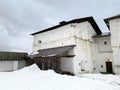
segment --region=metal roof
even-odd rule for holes
[[[62,22],[58,25],[45,29],[31,34],[32,35],[34,35],[45,32],[56,29],[57,28],[67,25],[71,23],[78,23],[87,21],[90,22],[90,23],[94,29],[97,34],[100,35],[102,33],[100,29],[96,23],[92,16],[91,17],[87,17],[76,19],[69,21],[64,21]]]
[[[27,53],[21,52],[0,52],[0,61],[6,61],[10,60],[8,61],[19,60],[24,60],[24,57],[28,55]]]
[[[31,58],[38,57],[48,57],[61,55],[67,51],[68,51],[76,46],[74,45],[68,45],[70,46],[65,46],[52,48],[44,49],[38,50],[38,54],[36,54],[30,55]]]
[[[102,35],[96,35],[92,37],[94,38],[99,38],[104,37],[108,37],[112,34],[110,32],[106,32],[104,33],[100,34]]]

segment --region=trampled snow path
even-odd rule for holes
[[[44,71],[39,70],[39,69],[35,64],[29,67],[24,68],[20,70],[12,72],[1,72],[0,75],[0,90],[120,90],[120,85],[114,83],[114,78],[115,80],[115,81],[119,83],[120,79],[120,77],[115,75],[110,75],[110,77],[108,77],[113,79],[106,79],[107,76],[98,74],[91,74],[85,75],[87,74],[80,75],[80,77],[76,76],[70,76],[57,74],[53,71],[52,70]]]
[[[108,74],[104,75],[102,74],[80,74],[79,77],[83,78],[87,78],[95,80],[98,80],[105,81],[111,84],[115,84],[120,85],[120,75],[116,75]]]

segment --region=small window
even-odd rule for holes
[[[101,65],[101,68],[103,68],[103,65]]]
[[[104,45],[107,45],[107,41],[104,41]]]
[[[40,40],[38,40],[38,43],[42,43],[42,41]]]

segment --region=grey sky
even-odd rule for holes
[[[5,51],[26,51],[31,52],[32,46],[32,36],[29,35],[29,34],[40,30],[45,28],[50,27],[59,23],[60,21],[67,20],[67,21],[72,19],[84,17],[89,16],[93,16],[97,22],[103,32],[109,31],[108,30],[104,22],[103,23],[103,19],[120,13],[120,0],[0,0],[0,41],[1,39],[0,46],[0,50]]]

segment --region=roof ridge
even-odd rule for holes
[[[31,34],[32,35],[33,35],[45,32],[58,28],[69,24],[72,23],[78,23],[86,21],[89,21],[93,27],[95,31],[98,35],[102,33],[100,29],[92,16],[88,16],[90,17],[85,17],[71,20],[69,21],[64,22],[66,23],[56,25],[52,27],[39,31]]]

